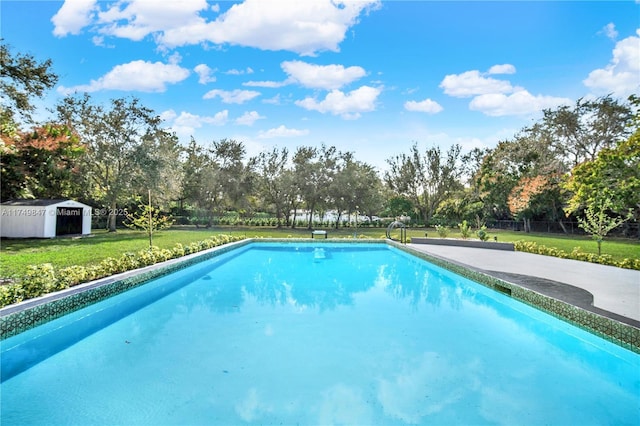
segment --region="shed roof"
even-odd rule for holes
[[[2,206],[47,206],[57,204],[68,201],[73,201],[68,199],[17,199],[13,200],[6,201],[1,203]]]

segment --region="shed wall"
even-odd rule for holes
[[[46,238],[45,229],[47,211],[45,206],[2,206],[0,214],[0,233],[2,237],[15,238]]]

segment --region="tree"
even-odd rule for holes
[[[314,214],[317,208],[325,208],[329,197],[329,188],[334,178],[337,164],[337,152],[335,147],[327,147],[323,144],[319,150],[312,147],[298,147],[293,158],[295,182],[297,183],[300,197],[304,200],[306,207],[309,213],[308,229],[312,228]]]
[[[60,121],[64,123],[77,135],[87,148],[81,160],[82,173],[86,176],[90,185],[91,196],[109,208],[108,225],[109,231],[115,231],[118,205],[129,202],[138,194],[144,193],[147,188],[155,188],[162,174],[160,169],[172,159],[163,161],[156,153],[165,151],[163,144],[167,143],[175,147],[175,140],[167,132],[160,128],[161,120],[151,109],[144,107],[137,98],[125,98],[113,99],[108,107],[101,105],[93,104],[89,94],[79,98],[68,96],[57,106]]]
[[[387,160],[391,170],[385,173],[385,182],[389,188],[397,194],[409,198],[420,215],[425,224],[427,224],[440,204],[452,193],[462,188],[461,178],[462,172],[458,165],[461,147],[456,144],[451,146],[444,155],[439,147],[428,148],[422,156],[414,143],[409,154],[402,154]]]
[[[640,211],[640,131],[636,131],[628,140],[618,143],[616,147],[604,149],[598,153],[597,157],[592,161],[587,161],[575,167],[566,182],[565,187],[571,194],[566,210],[568,214],[578,212],[583,208],[593,204],[600,198],[604,197],[610,200],[610,207],[613,212],[620,213],[633,209],[637,215]]]
[[[380,181],[374,168],[367,164],[355,160],[351,152],[339,153],[339,160],[336,166],[336,171],[329,188],[329,205],[337,211],[337,219],[335,225],[336,229],[338,228],[341,216],[344,211],[350,214],[353,212],[368,212],[370,217],[373,211],[379,209],[380,191]]]
[[[628,105],[622,104],[609,96],[591,100],[578,99],[574,107],[562,106],[554,110],[543,110],[542,126],[552,139],[552,145],[555,149],[559,158],[564,158],[570,168],[587,160],[594,160],[600,149],[611,147],[618,141],[626,139],[629,135],[628,125],[633,116]]]
[[[262,196],[268,205],[273,206],[277,221],[278,229],[282,224],[282,219],[285,214],[288,216],[287,205],[287,200],[291,199],[290,193],[294,187],[288,182],[287,171],[287,166],[289,154],[287,148],[279,149],[277,147],[268,152],[263,152],[254,160],[257,168],[257,179],[256,186]]]
[[[214,141],[210,150],[214,164],[214,170],[212,170],[212,178],[209,182],[212,196],[216,199],[216,207],[220,212],[228,210],[235,207],[243,209],[248,206],[240,204],[246,201],[252,190],[254,161],[250,160],[246,166],[243,162],[245,153],[245,148],[242,142],[228,139],[223,139],[219,141]]]
[[[601,197],[593,204],[586,208],[584,218],[578,218],[579,226],[592,236],[592,239],[597,242],[598,251],[598,255],[601,256],[601,245],[604,238],[611,230],[619,226],[631,217],[630,213],[625,217],[612,217],[607,213],[613,205],[610,199],[605,197]]]
[[[4,144],[0,146],[1,178],[2,182],[1,193],[1,200],[13,198],[56,198],[78,196],[81,192],[81,182],[77,162],[85,150],[78,137],[65,126],[57,124],[47,124],[35,128],[29,132],[20,132],[13,138],[7,138]]]
[[[565,209],[567,214],[578,214],[582,209],[597,206],[602,198],[607,200],[607,207],[613,214],[624,215],[631,210],[632,216],[637,222],[640,215],[640,116],[637,109],[629,127],[633,134],[626,140],[618,142],[615,146],[602,149],[593,160],[584,162],[573,168],[570,175],[564,184],[564,188],[571,194]],[[629,101],[637,108],[640,104],[640,100],[633,95]]]
[[[560,226],[564,227],[562,220],[564,216],[562,209],[563,202],[561,189],[559,185],[561,176],[568,170],[558,158],[552,147],[552,141],[547,131],[539,123],[529,127],[524,129],[511,140],[502,141],[486,155],[474,182],[478,197],[484,204],[484,210],[487,215],[497,218],[506,218],[512,215],[525,221],[525,230],[529,229],[530,220],[536,217],[545,217],[550,220],[558,222]],[[537,184],[535,188],[529,187],[532,182]]]
[[[151,203],[151,191],[148,192],[148,204],[138,204],[138,211],[134,213],[127,213],[126,216],[128,222],[123,223],[129,228],[142,230],[146,232],[149,238],[149,248],[153,248],[153,233],[161,230],[170,228],[174,224],[174,219],[161,213],[157,207],[153,207]]]
[[[53,88],[59,77],[51,71],[52,61],[48,59],[40,62],[30,55],[20,54],[11,54],[9,46],[0,39],[0,97],[2,101],[0,108],[0,119],[2,126],[2,133],[9,132],[14,125],[16,114],[28,120],[35,108],[32,102],[32,97],[41,97],[47,89]]]
[[[389,198],[385,204],[385,208],[388,213],[392,216],[397,218],[397,217],[406,215],[415,210],[412,202],[407,198],[403,196],[393,196]]]
[[[187,148],[185,149],[186,157],[182,164],[184,177],[181,187],[181,199],[197,208],[195,223],[197,227],[203,222],[208,228],[212,225],[214,209],[219,201],[218,193],[211,189],[216,186],[217,171],[217,167],[209,150],[205,149],[201,146],[192,138]],[[205,215],[205,218],[200,217],[201,213]]]
[[[527,233],[531,231],[530,220],[536,214],[537,200],[548,188],[550,181],[546,176],[541,175],[537,175],[532,177],[526,176],[522,177],[512,190],[508,199],[508,203],[511,214],[515,217],[523,220],[524,230]]]

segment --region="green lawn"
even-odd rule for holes
[[[39,240],[2,240],[0,247],[0,277],[9,277],[22,274],[27,265],[50,263],[57,267],[94,264],[108,257],[118,257],[126,252],[135,252],[148,248],[148,237],[142,232],[123,230],[113,233],[94,229],[92,237],[78,238],[66,238]],[[177,228],[160,232],[154,235],[154,245],[163,248],[172,248],[178,243],[185,245],[205,239],[216,234],[226,234],[249,237],[310,238],[310,232],[305,229],[278,229],[266,227],[221,227],[213,229],[183,229]],[[527,234],[520,232],[490,230],[489,234],[492,240],[494,235],[498,236],[498,241],[514,242],[520,240],[525,240],[570,252],[578,245],[584,252],[597,253],[597,244],[588,237],[568,236],[553,234]],[[603,253],[608,254],[617,259],[640,257],[640,241],[624,239],[606,239],[603,244]],[[357,237],[378,238],[383,239],[385,235],[385,228],[360,228]],[[342,228],[338,230],[329,229],[329,238],[354,238],[354,229]],[[415,236],[423,237],[426,231],[430,237],[437,237],[436,229],[408,229],[408,237]],[[460,236],[453,232],[449,236],[455,238]],[[393,235],[398,236],[397,229]]]

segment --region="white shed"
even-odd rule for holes
[[[10,238],[51,238],[64,235],[87,235],[91,233],[91,220],[92,210],[90,206],[72,200],[58,199],[33,199],[31,200],[17,200],[7,201],[0,204],[0,236]]]

